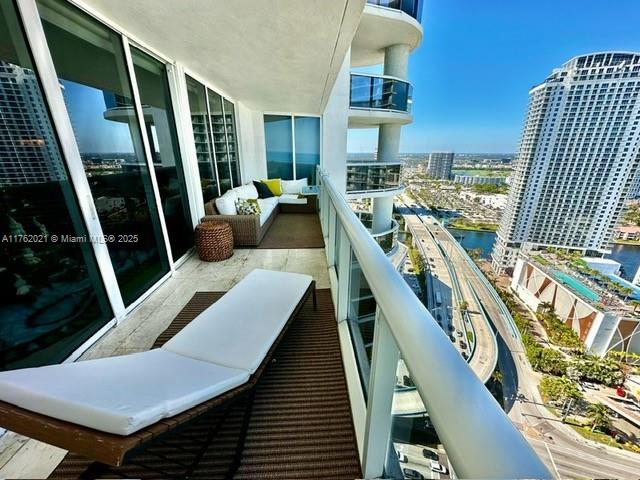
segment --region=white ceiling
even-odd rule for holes
[[[91,11],[105,17],[133,38],[174,61],[178,62],[234,99],[244,102],[252,109],[267,111],[321,113],[323,109],[345,55],[350,46],[364,8],[365,0],[76,0]]]

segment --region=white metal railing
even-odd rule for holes
[[[365,478],[381,476],[389,449],[392,415],[391,411],[396,368],[397,352],[401,355],[419,392],[434,426],[458,477],[463,478],[552,478],[550,473],[483,384],[474,374],[429,313],[385,255],[367,230],[348,205],[343,195],[335,188],[327,174],[319,170],[321,222],[330,247],[328,255],[345,250],[345,246],[335,246],[337,228],[341,229],[339,242],[347,242],[358,262],[377,304],[376,323],[368,386],[364,440],[360,443],[363,471]],[[341,273],[338,286],[337,299],[347,299],[342,290],[345,280]],[[351,261],[347,257],[335,254],[335,263]],[[339,263],[335,269],[345,273],[349,270]],[[345,320],[339,312],[338,321]],[[339,300],[337,310],[342,311]]]

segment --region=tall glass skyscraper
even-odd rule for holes
[[[518,251],[550,246],[577,250],[588,255],[601,255],[607,252],[613,229],[619,218],[638,164],[640,68],[640,53],[604,52],[575,57],[553,71],[549,77],[530,91],[528,108],[506,209],[500,224],[492,256],[494,271],[503,272],[514,266]]]

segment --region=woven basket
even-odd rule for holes
[[[233,249],[234,245],[232,228],[228,223],[207,221],[196,226],[195,231],[195,238],[197,251],[200,259],[204,261],[215,262],[227,259],[233,255]]]

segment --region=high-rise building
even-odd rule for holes
[[[629,188],[628,197],[630,199],[636,199],[640,198],[640,169],[638,170],[637,170],[635,175],[632,180]]]
[[[514,267],[518,251],[550,246],[577,250],[589,255],[605,254],[638,166],[640,119],[638,95],[640,91],[640,54],[620,52],[603,52],[574,57],[552,73],[545,81],[530,90],[528,110],[512,179],[507,207],[500,223],[492,256],[494,271],[503,272]]]
[[[451,172],[453,164],[454,152],[432,152],[429,156],[427,167],[427,175],[432,178],[444,180],[449,180],[451,177]]]
[[[51,126],[44,120],[47,115],[46,105],[38,92],[38,86],[35,72],[31,69],[22,67],[0,59],[0,110],[3,127],[0,132],[0,185],[8,185],[42,183],[64,179],[66,175],[60,156],[56,148],[52,148],[55,138]]]

